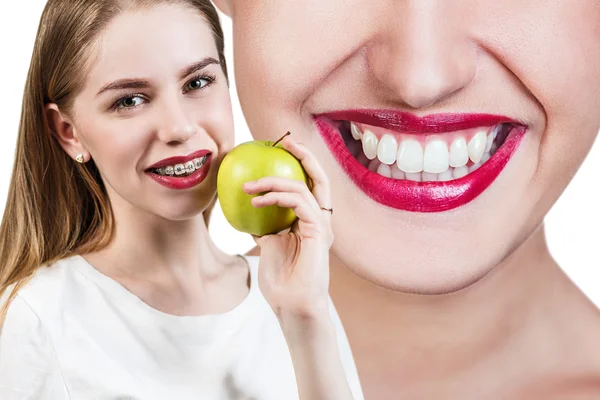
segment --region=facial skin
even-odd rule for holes
[[[597,135],[600,122],[600,5],[596,0],[560,1],[406,1],[311,0],[300,3],[271,0],[242,1],[216,2],[233,16],[237,90],[250,129],[257,139],[275,139],[288,129],[314,152],[328,174],[332,184],[335,240],[332,253],[340,262],[361,277],[385,287],[407,292],[444,293],[456,291],[479,280],[503,261],[532,234],[582,163]],[[518,149],[497,179],[479,196],[464,206],[443,212],[417,213],[390,208],[375,202],[354,185],[329,150],[314,123],[313,116],[326,112],[366,108],[399,110],[422,116],[440,113],[487,113],[506,116],[527,126],[527,131]]]
[[[216,193],[216,176],[220,160],[233,146],[233,121],[227,80],[218,61],[219,57],[210,27],[198,12],[176,5],[160,5],[147,9],[128,11],[112,20],[96,45],[85,87],[76,97],[69,121],[72,125],[73,136],[61,142],[69,154],[83,153],[92,158],[100,170],[115,213],[139,212],[171,220],[183,220],[197,215],[209,205]],[[190,189],[176,190],[162,186],[149,177],[145,171],[158,161],[175,156],[185,156],[202,149],[212,151],[212,164],[208,175],[202,183]],[[130,80],[147,82],[132,88],[124,88],[101,91],[108,85],[121,80]],[[205,67],[192,68],[195,64],[204,62]]]

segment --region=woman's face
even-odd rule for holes
[[[509,255],[534,231],[581,164],[599,131],[600,116],[600,3],[596,0],[558,1],[536,0],[375,1],[345,0],[310,0],[299,2],[233,0],[220,6],[230,9],[233,18],[236,76],[240,100],[251,131],[259,139],[274,139],[289,130],[319,157],[331,180],[334,199],[334,255],[357,274],[387,287],[411,292],[442,293],[457,290],[478,280]]]
[[[112,20],[98,41],[84,88],[76,97],[72,114],[75,131],[101,172],[113,206],[140,210],[169,219],[178,220],[192,217],[203,211],[215,196],[217,168],[223,156],[233,145],[233,121],[228,88],[210,26],[198,12],[181,6],[163,5],[145,9],[125,12]]]

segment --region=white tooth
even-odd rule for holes
[[[444,172],[440,174],[439,173],[438,181],[442,182],[449,181],[453,179],[453,170],[451,167]]]
[[[381,164],[380,164],[377,170],[377,173],[382,176],[389,178],[391,178],[391,169],[389,165],[383,163]]]
[[[353,123],[350,123],[352,137],[356,140],[360,140],[362,137],[362,133],[358,127]]]
[[[463,166],[467,164],[469,159],[468,149],[466,139],[461,137],[454,140],[450,146],[449,163],[450,167],[459,167]]]
[[[398,168],[409,173],[417,173],[423,171],[423,149],[421,145],[417,140],[411,139],[405,139],[400,142],[398,153],[397,162]]]
[[[400,180],[402,180],[406,179],[406,175],[405,175],[404,171],[400,170],[396,164],[394,164],[391,168],[392,178]]]
[[[433,173],[423,172],[422,175],[422,181],[425,182],[434,182],[438,180],[438,175],[437,173]]]
[[[469,167],[469,173],[471,173],[475,171],[481,167],[481,163],[477,163],[472,165]]]
[[[185,174],[185,166],[182,164],[176,164],[174,167],[175,175],[181,175]]]
[[[449,154],[447,145],[445,141],[438,139],[433,139],[428,142],[425,148],[424,155],[424,166],[423,170],[426,172],[436,174],[446,171],[449,166]]]
[[[416,172],[418,173],[406,173],[406,179],[408,180],[417,182],[421,182],[422,178],[422,173],[420,172]]]
[[[202,158],[204,157],[193,160],[195,168],[198,169],[199,169],[203,166],[204,160],[203,162],[204,158]]]
[[[165,174],[171,176],[175,174],[174,167],[172,166],[167,166],[164,170]]]
[[[374,159],[369,162],[368,169],[373,172],[377,172],[379,165],[381,164],[379,160],[378,159]]]
[[[491,149],[494,139],[494,137],[492,133],[491,132],[488,136],[487,134],[487,140],[485,149],[485,153],[489,153]]]
[[[454,179],[459,179],[469,174],[469,168],[465,166],[462,166],[460,167],[455,168],[452,174]]]
[[[382,163],[390,165],[394,164],[397,160],[398,144],[396,139],[392,135],[386,134],[381,139],[378,144],[377,155],[378,158]]]
[[[475,163],[479,163],[485,151],[487,139],[486,130],[481,130],[468,142],[468,151],[470,159]]]
[[[185,164],[185,169],[187,173],[193,173],[195,170],[195,166],[193,161],[190,161]]]
[[[482,156],[481,164],[483,164],[487,162],[491,157],[489,153],[485,153],[483,157]]]
[[[368,159],[372,160],[376,158],[378,149],[378,140],[376,136],[369,130],[365,130],[362,141],[363,149],[364,154],[366,155]]]

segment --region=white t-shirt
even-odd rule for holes
[[[101,273],[78,255],[39,270],[11,304],[0,338],[0,400],[82,399],[87,400],[129,399],[276,400],[293,400],[299,398],[290,354],[277,319],[259,290],[257,280],[258,257],[247,257],[250,268],[251,285],[248,297],[232,311],[216,315],[182,317],[166,314],[149,306],[114,280]],[[332,303],[331,308],[343,364],[355,399],[364,399],[347,339]]]

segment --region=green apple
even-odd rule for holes
[[[243,184],[249,181],[254,181],[264,177],[271,176],[281,177],[301,181],[308,185],[308,177],[299,160],[281,146],[278,142],[262,141],[251,141],[239,145],[226,155],[222,162],[218,172],[217,183],[217,191],[222,210],[228,222],[237,230],[259,236],[277,233],[289,228],[297,218],[292,209],[280,207],[275,205],[256,209],[251,203],[251,199],[256,195],[247,195],[242,188]]]

